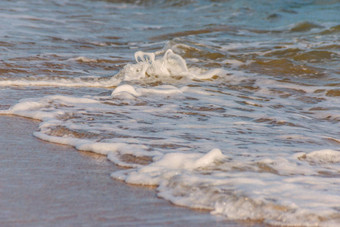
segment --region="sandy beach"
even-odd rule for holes
[[[109,174],[118,168],[108,161],[105,156],[98,155],[86,152],[80,152],[70,147],[47,143],[33,137],[32,132],[37,129],[39,122],[28,119],[8,116],[0,116],[0,160],[1,164],[0,179],[0,226],[7,226],[224,226],[232,223],[226,222],[205,212],[201,212],[175,206],[164,200],[157,198],[155,190],[142,187],[131,186],[112,179]]]

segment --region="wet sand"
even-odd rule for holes
[[[33,136],[32,132],[37,130],[39,122],[23,118],[8,116],[0,116],[0,222],[0,226],[241,226],[239,224],[223,221],[220,217],[215,217],[206,212],[195,211],[181,207],[174,206],[164,200],[157,198],[155,189],[128,185],[110,178],[110,173],[120,168],[110,162],[103,156],[85,152],[80,152],[70,147],[49,143],[39,140]]]

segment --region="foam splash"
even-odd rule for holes
[[[172,49],[168,49],[163,56],[158,57],[156,53],[150,53],[139,51],[135,52],[135,56],[136,64],[127,64],[120,72],[117,76],[124,81],[137,81],[147,79],[160,80],[167,80],[168,83],[174,80],[180,80],[184,78],[189,79],[196,79],[203,80],[212,78],[217,75],[223,75],[225,72],[221,69],[215,69],[206,71],[201,69],[193,68],[188,68],[186,61],[178,54],[174,53]]]
[[[128,65],[124,67],[123,71],[125,75],[124,80],[128,81],[135,80],[139,80],[145,78],[146,76],[157,77],[162,77],[179,76],[188,74],[188,69],[185,61],[180,55],[175,54],[171,49],[167,50],[162,58],[156,59],[155,53],[148,53],[140,51],[135,53],[135,59],[137,63],[133,65]]]

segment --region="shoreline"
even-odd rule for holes
[[[37,122],[30,119],[14,116],[4,116],[0,117],[0,160],[1,164],[0,179],[0,210],[0,226],[90,226],[132,226],[136,225],[163,226],[241,226],[241,224],[223,220],[222,218],[211,215],[207,212],[199,211],[173,205],[169,202],[156,197],[156,189],[152,188],[131,185],[112,179],[110,173],[119,169],[104,156],[88,152],[78,151],[71,147],[45,142],[36,138],[31,134],[38,129]]]

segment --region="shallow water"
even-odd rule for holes
[[[133,184],[158,186],[159,196],[176,204],[192,208],[207,209],[214,215],[221,215],[230,220],[250,220],[275,225],[336,226],[340,224],[340,133],[339,129],[340,113],[340,21],[338,1],[200,1],[196,0],[180,1],[41,1],[1,1],[0,6],[1,23],[0,102],[1,113],[18,115],[41,120],[40,129],[33,134],[42,140],[74,146],[78,149],[107,155],[109,160],[128,169],[112,173],[112,177]]]

